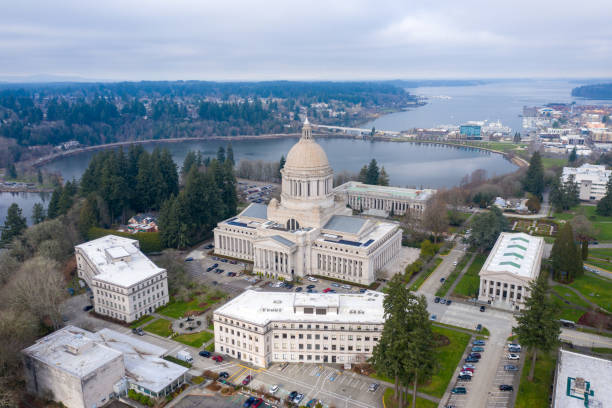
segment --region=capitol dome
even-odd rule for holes
[[[312,139],[311,126],[306,118],[302,132],[302,136],[298,142],[292,147],[287,156],[284,168],[291,171],[331,170],[327,156],[322,147]]]

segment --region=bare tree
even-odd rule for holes
[[[34,317],[27,311],[16,309],[8,309],[0,312],[0,377],[10,377],[15,375],[21,362],[21,350],[32,344],[38,335],[38,323]]]
[[[435,195],[428,201],[423,217],[423,227],[431,232],[434,237],[434,243],[437,243],[439,235],[447,230],[449,223],[446,203],[441,196]]]

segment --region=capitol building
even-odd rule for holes
[[[333,172],[324,149],[313,139],[311,125],[305,120],[301,137],[289,152],[282,172],[281,200],[272,199],[268,205],[253,203],[236,216],[218,223],[214,231],[215,254],[253,262],[253,272],[288,280],[309,275],[319,275],[367,285],[376,280],[379,276],[395,274],[399,258],[402,233],[397,223],[383,220],[353,216],[345,194],[338,194],[333,187]]]

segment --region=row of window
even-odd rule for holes
[[[361,352],[363,348],[363,352],[370,352],[371,345],[346,345],[342,344],[338,345],[334,344],[304,344],[299,343],[298,346],[298,350],[313,350],[313,346],[315,351],[323,350],[324,351],[352,351]],[[287,343],[274,343],[274,350],[288,350]],[[289,347],[291,351],[296,350],[295,344],[290,342]]]
[[[383,325],[331,325],[323,324],[301,323],[273,323],[272,327],[276,329],[282,328],[283,329],[333,330],[348,331],[378,331],[382,330]],[[262,332],[262,328],[255,326],[248,325],[243,322],[236,321],[225,317],[219,317],[217,321],[222,322],[237,327],[241,327],[249,331]],[[226,327],[222,325],[219,325],[219,329],[228,333],[231,329],[231,333],[234,334],[234,327]]]
[[[329,340],[330,336],[332,341],[338,340],[338,338],[342,341],[346,340],[353,341],[353,340],[360,341],[370,341],[370,336],[352,335],[338,335],[334,334],[330,335],[326,334],[305,334],[299,333],[297,336],[298,339],[315,340]],[[292,333],[291,334],[283,333],[274,333],[274,339],[296,339],[296,335]],[[376,342],[378,341],[378,337],[372,337],[372,341]]]

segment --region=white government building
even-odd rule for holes
[[[184,383],[189,369],[161,358],[169,352],[165,349],[130,336],[105,328],[95,333],[73,326],[67,326],[39,339],[36,343],[22,351],[24,358],[24,370],[27,389],[30,393],[62,403],[69,408],[82,408],[101,407],[115,397],[125,395],[129,388],[152,397],[159,397],[167,395]]]
[[[526,299],[529,295],[529,284],[539,276],[544,244],[544,238],[536,237],[523,233],[512,233],[502,232],[498,238],[479,274],[480,278],[480,285],[478,299],[483,302],[488,302],[494,306],[514,310],[519,310],[523,308]]]
[[[604,197],[607,191],[607,183],[612,172],[611,170],[607,170],[605,165],[584,164],[578,168],[572,167],[564,167],[561,178],[562,182],[567,182],[572,175],[574,178],[574,182],[579,186],[579,199],[586,201],[594,200],[597,201]]]
[[[336,196],[333,187],[333,173],[324,150],[313,140],[311,127],[306,119],[300,140],[289,151],[282,173],[281,200],[272,199],[268,205],[252,204],[238,215],[219,223],[214,231],[215,250],[216,254],[254,262],[253,272],[290,280],[312,274],[330,277],[363,284],[370,284],[381,274],[391,275],[396,272],[401,244],[401,230],[396,222],[387,222],[354,216],[342,196]]]
[[[78,276],[86,282],[94,295],[94,309],[97,313],[127,322],[132,322],[162,306],[169,302],[167,275],[166,270],[158,267],[139,250],[139,241],[113,235],[108,235],[82,244],[75,247]]]
[[[265,367],[274,362],[339,363],[365,362],[370,356],[382,333],[384,322],[383,293],[371,291],[361,294],[337,294],[281,292],[263,292],[248,290],[215,310],[213,315],[214,327],[215,351],[260,367]]]

